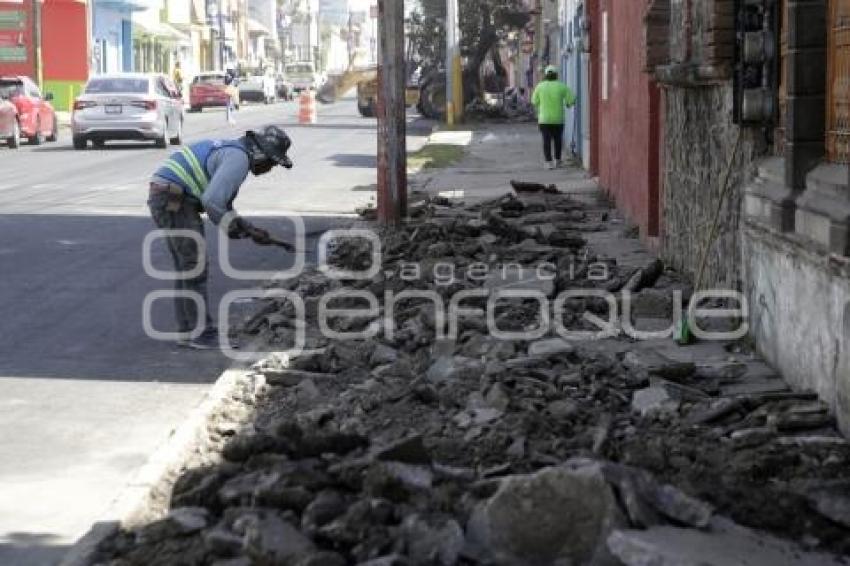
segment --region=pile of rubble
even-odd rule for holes
[[[636,293],[633,317],[665,319],[674,310],[669,291],[689,289],[656,261],[635,269],[592,253],[586,240],[610,230],[607,208],[582,204],[550,188],[516,183],[517,194],[468,208],[438,198],[417,209],[417,221],[382,236],[381,270],[366,280],[335,280],[316,269],[282,285],[303,299],[305,319],[299,321],[292,301],[271,301],[245,326],[245,332],[280,350],[303,331],[307,349],[298,356],[273,355],[255,367],[267,383],[250,422],[221,423],[210,435],[210,444],[221,449],[205,466],[188,470],[172,489],[170,514],[157,522],[112,536],[99,547],[99,563],[121,565],[181,564],[323,566],[354,564],[654,565],[843,564],[838,555],[850,553],[850,446],[835,430],[827,408],[810,393],[791,392],[740,344],[703,344],[681,349],[691,360],[676,359],[677,347],[616,337],[588,342],[562,340],[554,331],[529,339],[497,339],[487,328],[487,298],[474,296],[475,290],[532,292],[547,299],[574,288]],[[518,296],[501,299],[490,314],[501,332],[529,332],[547,321],[538,300]],[[610,306],[600,296],[564,300],[564,324],[571,330],[598,330],[585,314],[604,315]],[[331,255],[335,268],[369,270],[373,254],[367,242],[354,239],[338,242]],[[320,328],[322,298],[345,289],[359,295],[338,296],[326,325],[336,332],[368,331],[370,337],[358,340],[331,339]],[[415,291],[430,293],[406,296],[371,312],[362,302],[367,293],[380,298]],[[442,336],[446,322],[433,306],[440,297],[457,327],[456,338]],[[461,292],[471,293],[466,301],[448,306]]]

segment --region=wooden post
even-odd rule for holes
[[[377,110],[378,126],[378,218],[383,225],[394,225],[400,223],[407,213],[406,109],[405,99],[404,12],[403,3],[396,0],[379,0],[379,23],[380,49],[378,74],[379,82]]]

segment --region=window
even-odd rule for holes
[[[830,161],[838,163],[850,163],[850,0],[830,0],[829,13],[827,108],[827,156]]]
[[[171,94],[164,81],[161,79],[156,81],[156,93],[161,96],[168,98],[170,98]]]
[[[41,93],[37,85],[28,79],[26,79],[25,83],[27,95],[32,98],[41,98]]]
[[[121,93],[144,94],[148,93],[149,89],[149,83],[148,79],[142,78],[137,79],[123,78],[105,79],[97,78],[89,81],[85,91],[88,94],[113,93],[121,94]]]
[[[0,97],[5,98],[11,98],[23,95],[24,91],[23,85],[18,81],[11,80],[13,81],[0,81]]]

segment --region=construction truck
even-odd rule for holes
[[[325,83],[319,90],[317,98],[321,103],[333,103],[353,88],[357,88],[357,104],[359,113],[364,117],[373,117],[377,114],[378,78],[377,65],[369,66],[351,67],[341,73],[330,75]],[[406,106],[419,106],[419,85],[414,81],[408,80],[406,91]]]

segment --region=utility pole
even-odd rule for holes
[[[404,4],[395,0],[379,0],[379,64],[378,68],[379,84],[377,109],[378,125],[378,218],[383,225],[398,225],[407,213],[407,172],[404,40]]]
[[[446,54],[446,64],[447,90],[446,95],[447,105],[446,112],[448,125],[453,125],[462,119],[464,107],[463,82],[461,64],[460,42],[461,38],[459,23],[459,11],[458,0],[446,0],[447,13],[446,24],[446,35],[447,39]]]

